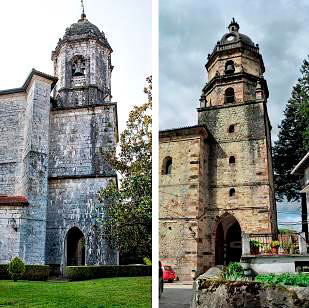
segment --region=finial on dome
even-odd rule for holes
[[[239,28],[240,28],[238,23],[235,21],[234,17],[233,17],[231,22],[228,27],[229,31],[232,32],[238,32]]]
[[[84,4],[83,0],[81,0],[81,7],[82,9],[81,20],[85,20],[86,19],[86,15],[84,9]]]

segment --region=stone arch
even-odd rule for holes
[[[84,57],[81,55],[75,55],[72,59],[72,75],[73,77],[84,76],[85,74],[86,65],[86,61]]]
[[[86,240],[84,234],[78,227],[74,226],[67,231],[65,238],[65,263],[67,266],[78,265],[85,265],[86,257]]]
[[[241,241],[241,227],[238,221],[232,214],[228,213],[224,213],[219,219],[216,226],[215,235],[216,236],[215,241],[215,261],[216,265],[227,265],[231,262],[239,262],[241,257],[242,252]]]

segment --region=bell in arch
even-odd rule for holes
[[[82,73],[81,67],[76,67],[74,71],[74,76],[83,76],[83,71]]]
[[[226,68],[225,72],[226,74],[230,74],[234,73],[235,69],[233,63],[229,63]]]

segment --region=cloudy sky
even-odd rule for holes
[[[81,0],[59,0],[47,1],[29,0],[25,1],[17,0],[9,1],[0,1],[0,8],[1,16],[0,20],[1,38],[0,58],[1,60],[0,89],[16,88],[21,86],[32,68],[53,75],[53,68],[51,58],[51,53],[55,48],[59,38],[63,36],[66,28],[79,19],[81,14]],[[91,22],[104,32],[113,50],[112,61],[114,68],[112,78],[112,90],[113,100],[118,102],[119,128],[123,129],[130,108],[134,105],[143,103],[146,98],[143,92],[146,77],[151,74],[152,57],[151,34],[151,1],[137,0],[119,0],[113,1],[91,0],[84,0],[87,18]]]
[[[300,74],[299,70],[302,62],[309,53],[309,2],[304,0],[297,1],[289,0],[280,0],[276,1],[262,0],[257,1],[249,0],[220,1],[210,0],[196,0],[192,1],[182,0],[160,0],[160,45],[160,80],[160,129],[170,128],[196,124],[198,101],[203,86],[207,80],[205,65],[208,53],[211,53],[217,41],[228,31],[227,27],[234,16],[240,26],[240,32],[249,36],[254,42],[259,44],[266,70],[264,76],[267,80],[270,94],[268,105],[269,116],[273,127],[272,134],[273,141],[277,139],[278,127],[282,119],[284,107],[288,100],[293,86]],[[298,205],[289,205],[285,203],[279,205],[279,222],[286,221],[300,221]]]

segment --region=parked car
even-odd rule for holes
[[[164,281],[173,282],[176,278],[176,271],[170,266],[165,266],[167,265],[163,266],[164,270],[163,271],[163,279]]]
[[[163,277],[163,270],[161,261],[159,261],[159,298],[160,298],[162,293],[163,293],[164,284]]]

